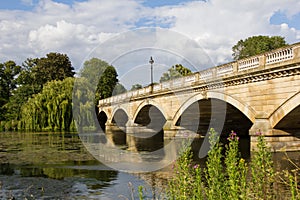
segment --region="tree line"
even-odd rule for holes
[[[86,109],[92,112],[95,111],[98,100],[122,93],[126,91],[125,87],[119,83],[117,78],[118,74],[115,68],[104,61],[97,58],[93,58],[85,62],[77,77],[75,77],[74,69],[69,58],[66,54],[51,52],[44,57],[38,58],[28,58],[21,65],[17,65],[14,61],[8,61],[0,64],[0,131],[7,130],[62,130],[67,131],[75,129],[75,125],[72,113],[73,102],[72,101],[72,95],[81,101],[78,109]],[[235,60],[247,57],[268,51],[287,45],[283,37],[277,36],[254,36],[240,41],[232,47],[233,57]],[[182,76],[186,76],[193,72],[180,64],[176,64],[163,73],[159,82],[167,81]],[[94,116],[81,116],[81,119],[75,119],[80,123],[92,119]],[[80,90],[73,90],[75,79],[77,83],[82,82]],[[141,84],[133,84],[131,90],[143,88]],[[93,99],[92,103],[84,100],[84,98]],[[91,87],[97,83],[95,88]],[[76,80],[79,78],[83,80]]]

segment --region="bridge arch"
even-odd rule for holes
[[[221,92],[217,92],[213,91],[214,92],[207,92],[206,94],[202,93],[200,93],[196,94],[183,103],[183,104],[175,114],[173,118],[173,125],[175,125],[175,124],[186,109],[194,103],[201,100],[206,99],[216,99],[221,100],[232,105],[233,106],[243,113],[253,124],[255,120],[256,113],[252,108],[242,103],[238,100],[232,97]]]
[[[116,113],[117,112],[121,110],[125,112],[129,119],[133,117],[131,116],[130,115],[130,114],[126,108],[126,107],[122,105],[119,105],[115,107],[114,108],[112,112],[111,119],[109,120],[112,120]]]
[[[269,119],[272,128],[273,128],[286,116],[295,109],[299,106],[300,106],[300,91],[299,91],[293,95],[293,96],[288,99],[275,110],[271,115]]]
[[[142,103],[141,102],[138,106],[135,112],[134,113],[132,120],[133,118],[133,122],[137,117],[141,110],[146,106],[147,106],[151,105],[155,107],[162,113],[166,120],[167,119],[170,117],[162,107],[161,104],[160,104],[157,102],[156,101],[147,99],[146,101],[145,99]]]
[[[128,114],[124,108],[117,107],[117,109],[115,109],[112,115],[112,117],[111,122],[116,124],[121,127],[125,127],[127,122],[128,122],[129,118]]]

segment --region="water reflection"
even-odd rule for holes
[[[0,199],[7,199],[13,197],[17,199],[34,199],[88,199],[92,198],[103,199],[116,199],[120,195],[130,196],[128,186],[128,182],[132,182],[135,187],[146,184],[143,181],[132,175],[122,173],[107,167],[96,160],[88,153],[77,134],[73,133],[0,133],[0,187]]]

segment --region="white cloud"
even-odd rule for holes
[[[279,10],[290,16],[300,12],[300,4],[298,0],[267,0],[263,1],[251,0],[240,1],[234,0],[222,1],[224,0],[196,1],[175,6],[167,6],[152,8],[143,7],[141,0],[91,0],[84,2],[77,2],[72,5],[68,5],[47,0],[41,0],[32,11],[14,11],[0,10],[0,63],[9,59],[16,60],[19,64],[29,57],[41,57],[51,51],[66,53],[71,59],[74,66],[78,68],[91,51],[100,43],[119,33],[136,28],[136,23],[147,24],[169,24],[170,30],[177,31],[195,40],[209,55],[216,64],[227,62],[231,60],[231,47],[239,40],[254,35],[280,35],[285,37],[290,44],[298,41],[300,37],[300,31],[290,27],[286,24],[276,25],[271,25],[269,21],[272,15]],[[175,38],[165,37],[157,41],[169,48],[167,45],[180,45],[184,48],[190,44],[182,43]],[[130,47],[135,40],[125,42],[122,48]],[[186,47],[186,53],[192,54],[191,50]],[[23,0],[23,2],[31,3],[31,1]]]
[[[300,8],[299,1],[295,0],[282,1],[278,0],[271,0],[259,1],[253,0],[241,1],[231,0],[227,1],[219,0],[213,0],[206,2],[204,1],[192,2],[181,6],[165,7],[160,9],[160,17],[172,16],[176,19],[172,28],[174,30],[187,34],[199,42],[217,64],[231,60],[231,47],[239,40],[255,35],[281,35],[287,37],[288,42],[296,42],[297,36],[300,32],[288,27],[277,26],[271,25],[269,21],[271,16],[279,9],[289,13],[295,13],[300,12]]]

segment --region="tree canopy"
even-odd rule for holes
[[[132,84],[131,91],[137,90],[142,88],[142,85],[138,84],[134,84],[133,86]]]
[[[102,99],[107,98],[112,96],[113,92],[118,81],[117,77],[117,73],[114,67],[110,66],[108,66],[100,77],[99,80],[97,87],[96,93],[99,94],[99,99]]]
[[[0,64],[0,130],[13,130],[19,128],[33,130],[69,130],[75,126],[73,113],[77,114],[76,122],[78,126],[91,128],[96,126],[97,121],[95,109],[97,110],[97,103],[99,99],[107,98],[113,95],[122,93],[127,90],[118,82],[116,69],[106,62],[96,58],[86,61],[83,68],[80,72],[80,77],[73,78],[75,73],[67,54],[49,53],[45,57],[39,58],[29,58],[19,67],[14,61],[10,61]]]
[[[71,62],[66,54],[54,53],[53,52],[48,54],[44,57],[33,60],[33,66],[31,66],[31,69],[32,77],[35,83],[39,84],[41,87],[46,83],[53,80],[63,80],[68,77],[73,77],[75,73],[73,68],[71,64]]]
[[[95,92],[95,104],[101,99],[107,98],[113,95],[114,94],[123,93],[125,88],[122,85],[118,84],[118,80],[117,77],[118,75],[115,68],[104,61],[100,59],[96,58],[91,58],[90,60],[86,61],[85,62],[83,67],[79,73],[80,77],[84,78],[92,85],[97,85],[97,86],[94,92]]]
[[[278,48],[285,46],[287,44],[284,38],[280,36],[273,36],[271,37],[267,36],[263,36],[259,35],[261,36],[253,36],[248,38],[244,40],[241,40],[236,44],[232,47],[233,54],[232,55],[234,60],[242,59],[245,58],[259,54]]]
[[[127,91],[125,87],[120,83],[118,82],[115,87],[112,94],[113,96],[116,95],[124,93]]]
[[[0,63],[0,120],[2,120],[5,118],[4,116],[7,110],[4,106],[5,104],[9,102],[10,97],[12,96],[13,92],[17,86],[16,77],[20,73],[21,69],[21,67],[17,65],[16,64],[14,61],[8,61],[4,63]]]
[[[160,78],[160,82],[162,82],[170,80],[184,76],[186,76],[192,73],[191,70],[185,67],[180,64],[175,64],[177,65],[170,67],[172,68],[169,68],[167,72],[163,73],[162,77]]]
[[[111,66],[106,62],[97,58],[92,58],[89,60],[85,61],[83,67],[80,71],[79,73],[80,77],[83,77],[92,84],[94,84],[94,85],[98,83],[100,77],[108,66]]]
[[[71,127],[73,121],[72,112],[72,92],[73,88],[74,80],[73,78],[67,78],[61,81],[60,80],[56,81],[56,80],[48,82],[43,88],[41,92],[35,95],[31,98],[22,106],[21,113],[21,122],[20,126],[22,129],[37,130],[60,130],[69,131]]]

